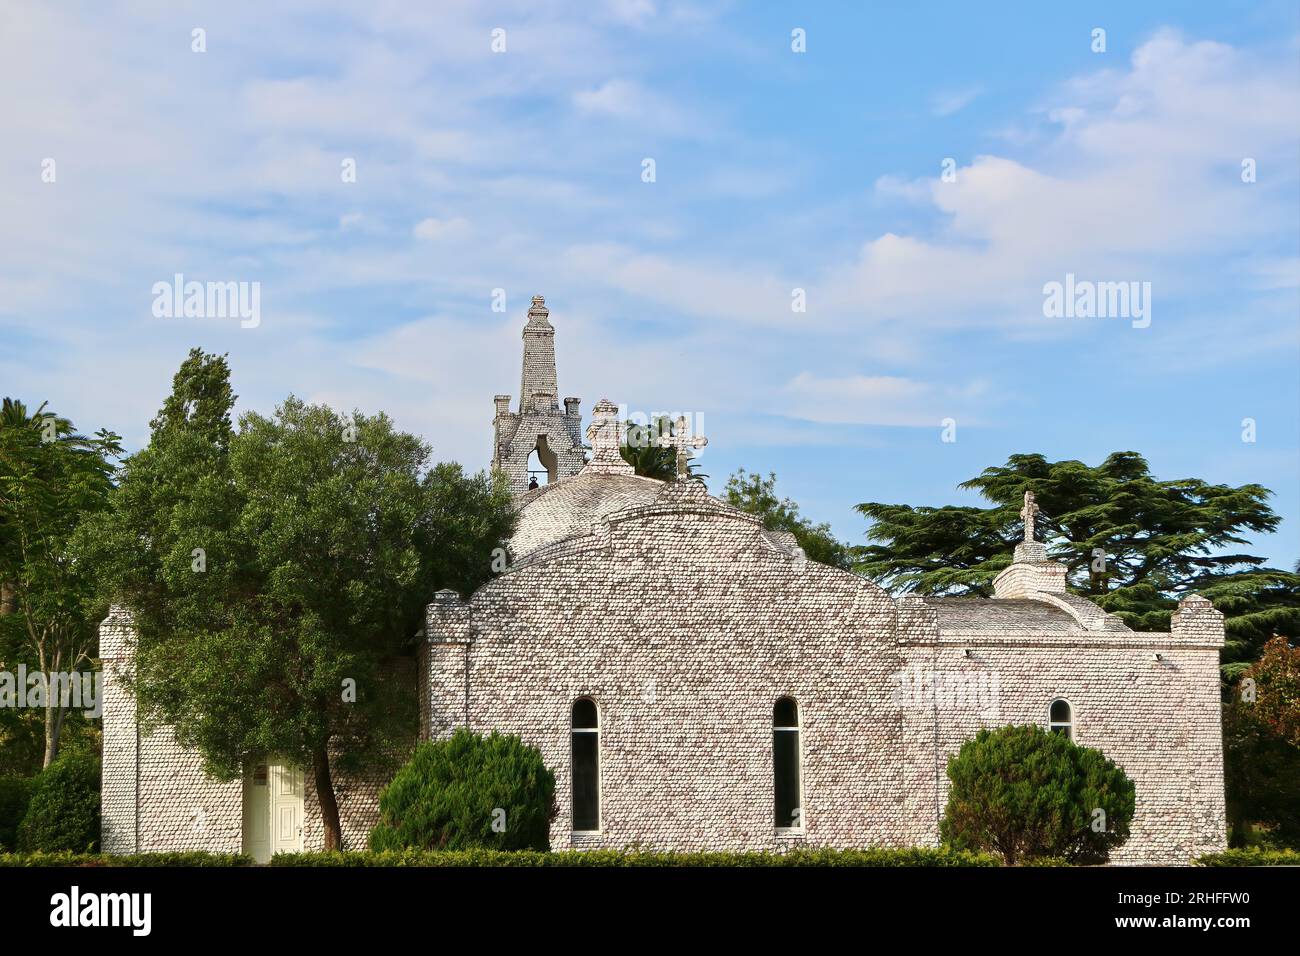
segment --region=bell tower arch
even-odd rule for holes
[[[550,482],[577,475],[585,463],[581,432],[580,398],[566,397],[561,410],[558,394],[554,338],[555,334],[543,296],[533,296],[523,333],[523,354],[519,403],[516,411],[510,411],[510,395],[495,395],[493,467],[506,475],[515,494],[522,495],[528,490],[528,460],[535,450]]]

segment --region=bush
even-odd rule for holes
[[[1230,850],[1224,852],[1204,855],[1195,860],[1195,865],[1206,867],[1243,867],[1266,866],[1300,866],[1300,851],[1281,849],[1250,848]]]
[[[615,868],[630,867],[732,868],[837,867],[996,867],[1001,864],[996,856],[946,848],[883,848],[858,850],[802,849],[784,853],[762,852],[667,852],[608,850],[564,851],[559,852],[475,850],[455,851],[398,851],[277,854],[271,858],[271,867],[565,867]]]
[[[18,849],[23,852],[94,852],[98,847],[100,832],[100,762],[97,756],[81,753],[62,755],[35,778],[29,805],[18,831]]]
[[[33,782],[32,778],[8,776],[0,776],[0,851],[11,851],[16,848],[17,832],[29,805]]]
[[[984,730],[963,744],[958,754],[949,758],[947,772],[952,785],[941,829],[944,841],[952,846],[997,852],[1009,866],[1036,857],[1059,857],[1071,864],[1105,863],[1111,850],[1126,841],[1135,806],[1135,787],[1125,774],[1098,750],[1079,746],[1065,736],[1027,725]]]
[[[119,855],[74,853],[65,851],[53,853],[40,852],[28,854],[0,854],[0,868],[32,868],[65,867],[87,868],[110,867],[142,868],[149,867],[222,868],[251,866],[254,862],[251,857],[240,854],[220,854],[196,851]]]
[[[380,796],[380,821],[370,834],[371,850],[461,850],[479,848],[502,850],[549,850],[549,825],[555,813],[553,774],[545,767],[538,749],[524,745],[519,737],[497,734],[484,737],[461,727],[450,739],[423,743]]]

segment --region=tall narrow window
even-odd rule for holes
[[[588,698],[581,698],[574,703],[572,711],[572,730],[571,735],[573,830],[577,832],[594,832],[600,830],[599,801],[599,737],[598,714],[595,702]]]
[[[1072,708],[1068,701],[1061,699],[1056,699],[1050,704],[1048,718],[1049,730],[1054,733],[1061,733],[1072,740]]]
[[[773,714],[773,754],[775,809],[775,826],[780,829],[803,829],[804,817],[802,807],[800,733],[798,705],[792,697],[781,697],[775,704]]]

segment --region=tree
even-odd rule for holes
[[[1225,784],[1230,841],[1233,846],[1246,846],[1256,829],[1268,830],[1276,841],[1292,847],[1300,847],[1300,648],[1291,647],[1285,638],[1277,637],[1267,643],[1260,659],[1245,669],[1230,690],[1224,713]]]
[[[235,432],[229,418],[234,399],[225,358],[193,351],[177,374],[171,395],[154,421],[150,445],[126,462],[111,516],[86,537],[105,590],[134,611],[138,633],[134,690],[147,722],[171,724],[180,744],[201,751],[210,774],[232,780],[250,763],[278,754],[309,768],[319,797],[327,849],[338,849],[341,839],[334,773],[394,764],[415,738],[415,714],[410,682],[394,678],[394,671],[410,665],[411,636],[421,621],[423,605],[439,586],[467,588],[491,575],[491,551],[509,532],[513,519],[508,488],[481,475],[467,479],[454,464],[428,469],[429,447],[397,429],[385,415],[340,414],[290,397],[269,417],[246,412]]]
[[[1127,839],[1135,805],[1135,787],[1125,774],[1098,750],[1076,745],[1065,735],[1031,725],[983,729],[948,760],[947,773],[952,786],[940,830],[944,841],[959,848],[998,852],[1009,866],[1031,858],[1054,857],[1080,864],[1101,863]]]
[[[1050,462],[1038,454],[1012,455],[1004,466],[990,468],[959,487],[980,492],[994,507],[920,507],[872,502],[859,504],[856,509],[873,522],[867,537],[876,543],[857,549],[856,569],[891,587],[927,594],[991,595],[993,578],[1009,564],[1022,532],[1020,513],[1024,491],[1032,490],[1041,509],[1036,527],[1052,558],[1069,566],[1069,586],[1139,630],[1164,631],[1179,597],[1196,590],[1222,603],[1231,640],[1241,643],[1236,652],[1248,658],[1264,627],[1300,635],[1300,575],[1262,567],[1264,559],[1232,548],[1246,543],[1245,533],[1273,532],[1281,519],[1266,505],[1271,492],[1260,485],[1214,485],[1198,479],[1154,480],[1145,459],[1133,452],[1116,452],[1095,468],[1073,460]]]
[[[449,739],[423,743],[380,796],[380,821],[369,836],[372,850],[420,849],[425,850],[459,850],[473,848],[549,850],[549,827],[555,812],[555,776],[545,767],[539,750],[523,743],[519,737],[493,733],[487,738],[460,727]]]
[[[743,511],[761,518],[765,527],[771,530],[780,530],[792,533],[808,559],[849,571],[853,565],[850,547],[835,537],[828,523],[816,524],[800,515],[798,505],[790,498],[778,498],[775,489],[776,475],[770,472],[766,479],[757,473],[749,473],[741,468],[729,478],[726,488],[727,502]]]
[[[112,485],[113,459],[122,454],[117,436],[103,429],[90,438],[77,434],[69,421],[46,411],[44,403],[30,416],[22,403],[6,398],[0,408],[0,633],[0,652],[6,661],[22,653],[43,677],[44,717],[43,766],[49,767],[56,759],[69,706],[69,684],[55,677],[79,671],[89,660],[95,644],[98,613],[93,584],[72,544],[76,531],[91,515],[105,508]]]
[[[1300,637],[1300,573],[1267,568],[1261,568],[1237,574],[1227,574],[1200,586],[1199,593],[1225,615],[1226,643],[1221,653],[1222,669],[1226,679],[1234,680],[1260,655],[1268,641],[1277,635]]]
[[[624,460],[633,465],[637,475],[653,478],[662,481],[674,481],[677,476],[676,452],[674,448],[658,444],[659,439],[676,435],[676,424],[666,416],[658,416],[652,424],[641,425],[629,420],[624,425],[624,441],[620,446],[620,453]],[[688,462],[687,468],[690,475],[696,478],[708,478],[706,474],[700,473],[696,464]],[[688,460],[696,456],[688,448],[686,453]]]

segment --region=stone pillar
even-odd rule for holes
[[[592,449],[592,458],[583,469],[583,473],[595,473],[633,475],[635,468],[623,458],[620,451],[621,437],[621,424],[618,418],[618,407],[608,399],[602,399],[593,407],[593,419],[587,430],[587,437]]]
[[[104,853],[117,854],[135,853],[140,849],[139,822],[140,743],[135,700],[127,684],[132,675],[136,634],[134,620],[129,610],[115,604],[99,629],[99,652],[102,663],[103,683],[102,718],[102,749],[101,846]]]
[[[1224,615],[1215,608],[1209,600],[1197,594],[1190,594],[1181,599],[1177,609],[1171,614],[1171,633],[1178,636],[1196,639],[1208,644],[1222,646],[1225,638]]]
[[[471,726],[470,672],[473,637],[470,609],[454,590],[444,589],[436,593],[432,602],[426,606],[425,641],[421,657],[420,691],[421,739],[437,739],[449,736],[458,726]]]
[[[541,393],[550,397],[552,404],[558,393],[554,339],[555,330],[548,321],[549,312],[541,295],[533,297],[526,324],[522,334],[524,345],[520,392],[521,413],[527,412],[526,403]]]

